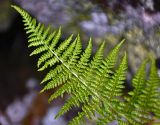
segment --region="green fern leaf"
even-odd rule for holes
[[[37,66],[39,71],[42,71],[46,69],[50,70],[46,75],[42,81],[44,87],[41,92],[58,87],[58,89],[50,96],[49,101],[50,102],[60,96],[62,97],[66,93],[70,95],[66,102],[62,107],[56,116],[56,118],[64,114],[69,111],[73,107],[79,107],[83,110],[69,122],[69,125],[79,125],[84,124],[85,118],[91,119],[97,117],[97,125],[105,125],[115,121],[121,125],[127,125],[131,124],[136,125],[142,125],[152,120],[152,115],[149,113],[154,113],[156,117],[160,118],[160,112],[159,108],[160,104],[160,94],[158,90],[160,86],[160,79],[157,72],[154,59],[151,59],[151,68],[150,75],[148,81],[146,78],[146,72],[145,68],[148,61],[144,61],[132,81],[134,89],[128,93],[127,97],[123,98],[124,81],[126,77],[127,63],[127,57],[126,52],[120,62],[117,69],[117,59],[119,56],[119,51],[124,41],[124,40],[120,42],[117,46],[110,51],[107,57],[103,57],[103,53],[105,46],[105,41],[101,44],[95,55],[92,56],[92,40],[90,37],[88,45],[84,51],[82,51],[82,46],[79,34],[77,36],[73,41],[73,35],[66,39],[62,43],[61,38],[61,26],[57,31],[55,30],[51,31],[51,27],[49,25],[46,29],[43,24],[39,23],[34,19],[24,10],[18,7],[13,5],[12,7],[20,13],[23,19],[24,24],[26,32],[28,35],[28,47],[31,47],[35,50],[29,55],[39,55]]]

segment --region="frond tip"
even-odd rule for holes
[[[28,35],[28,47],[34,49],[30,56],[39,55],[38,64],[37,62],[38,71],[42,71],[48,69],[50,70],[42,81],[41,83],[45,84],[41,92],[58,87],[58,89],[50,96],[49,101],[50,102],[55,99],[59,96],[63,97],[65,93],[69,94],[70,96],[66,102],[62,107],[56,117],[58,117],[69,111],[73,107],[81,107],[82,111],[77,113],[79,114],[69,122],[70,125],[74,125],[83,124],[83,122],[86,117],[90,119],[96,116],[98,123],[104,125],[115,121],[121,125],[127,125],[131,124],[136,125],[142,125],[150,121],[152,117],[151,112],[155,114],[156,117],[160,118],[160,113],[159,109],[160,103],[160,94],[158,90],[160,86],[160,79],[157,72],[154,59],[151,59],[151,66],[150,75],[149,79],[146,79],[146,65],[149,61],[145,61],[140,67],[132,81],[134,89],[124,98],[123,89],[125,88],[124,84],[126,76],[127,64],[127,54],[125,53],[119,64],[117,60],[119,56],[119,52],[121,47],[125,40],[123,40],[109,52],[108,56],[104,58],[103,54],[105,46],[103,41],[95,55],[92,56],[92,39],[89,40],[87,48],[83,52],[81,41],[79,33],[75,39],[72,35],[68,38],[62,42],[61,37],[61,27],[57,30],[51,31],[51,27],[49,25],[46,29],[43,24],[39,23],[34,19],[24,10],[14,5],[11,6],[20,13],[23,19],[24,24],[26,32]]]

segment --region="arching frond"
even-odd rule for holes
[[[79,114],[68,123],[71,125],[85,124],[83,122],[85,118],[92,119],[93,117],[97,117],[97,124],[104,125],[115,121],[121,125],[127,125],[131,124],[136,125],[142,125],[146,123],[152,119],[150,112],[155,113],[156,117],[160,117],[160,112],[159,108],[160,104],[160,94],[158,90],[160,82],[158,77],[154,59],[151,59],[151,69],[149,79],[146,78],[146,65],[149,61],[145,61],[140,67],[132,81],[134,89],[129,94],[127,97],[123,98],[123,94],[124,82],[126,77],[127,63],[127,54],[125,53],[119,64],[117,60],[119,56],[119,51],[124,41],[121,42],[110,51],[107,57],[103,57],[103,52],[105,47],[105,43],[103,41],[95,54],[92,57],[92,38],[89,39],[88,45],[84,51],[82,50],[82,46],[79,34],[75,37],[72,35],[67,38],[63,41],[61,41],[61,36],[62,32],[61,27],[57,30],[51,31],[51,27],[49,25],[46,29],[43,24],[39,23],[34,19],[24,10],[16,6],[11,6],[20,13],[23,19],[24,24],[26,32],[28,35],[28,39],[29,47],[34,49],[30,55],[40,55],[37,63],[38,71],[42,71],[48,69],[49,71],[44,78],[41,83],[45,85],[41,92],[58,87],[58,89],[50,96],[49,101],[50,102],[55,99],[59,96],[63,97],[64,93],[70,94],[70,96],[57,114],[56,118],[62,115],[67,112],[73,107],[79,107],[83,110],[77,113]]]

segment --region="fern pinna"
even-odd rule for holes
[[[93,57],[91,56],[92,52],[92,40],[90,39],[87,47],[83,52],[81,42],[79,34],[74,40],[72,35],[64,41],[59,44],[59,42],[61,35],[61,28],[52,32],[51,32],[49,25],[46,29],[43,24],[39,23],[34,19],[25,11],[18,7],[13,5],[12,7],[20,13],[23,18],[23,20],[26,32],[30,36],[28,37],[29,47],[34,47],[34,51],[30,55],[40,55],[37,65],[39,72],[49,68],[50,70],[42,81],[45,85],[41,92],[58,87],[60,88],[50,96],[49,101],[50,102],[59,96],[63,96],[63,94],[68,93],[70,97],[63,106],[60,110],[56,117],[58,117],[69,111],[73,106],[79,107],[83,110],[77,113],[79,114],[69,122],[70,125],[74,125],[83,124],[85,118],[90,118],[96,117],[98,125],[105,125],[110,123],[114,121],[121,125],[127,125],[131,124],[136,125],[143,125],[151,121],[153,116],[160,118],[160,93],[158,89],[160,85],[160,80],[158,76],[156,67],[154,59],[151,59],[144,61],[133,79],[133,91],[129,92],[128,96],[124,96],[122,91],[124,87],[124,81],[126,76],[127,64],[127,56],[125,52],[124,55],[117,69],[117,59],[120,48],[124,41],[121,42],[114,48],[110,52],[107,57],[103,57],[103,52],[105,47],[105,43],[103,41],[96,53]],[[151,62],[151,68],[149,78],[146,75],[146,66],[148,62]]]

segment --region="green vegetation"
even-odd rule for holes
[[[125,51],[121,60],[120,64],[117,64],[117,58],[119,58],[119,51],[123,43],[123,41],[119,43],[116,47],[111,50],[107,57],[103,57],[103,52],[105,47],[105,43],[103,41],[102,43],[94,56],[92,56],[92,40],[90,39],[87,47],[83,52],[81,42],[79,34],[74,40],[72,35],[64,41],[60,43],[59,42],[61,35],[61,27],[57,30],[51,31],[49,26],[45,29],[43,24],[39,23],[34,19],[24,10],[16,6],[11,6],[20,13],[23,18],[23,20],[26,32],[29,36],[28,35],[28,40],[29,44],[28,47],[32,47],[34,49],[31,55],[39,55],[37,66],[39,71],[42,71],[46,69],[50,70],[40,84],[46,84],[41,92],[58,87],[58,89],[50,96],[49,101],[50,102],[60,96],[64,97],[62,96],[66,93],[70,95],[70,97],[62,107],[58,114],[57,114],[56,118],[62,115],[67,112],[73,107],[79,107],[82,109],[75,118],[73,118],[68,124],[73,125],[84,124],[84,118],[92,119],[92,118],[96,117],[97,124],[101,125],[105,125],[116,120],[120,125],[127,125],[131,124],[136,125],[143,125],[151,121],[153,116],[160,118],[160,92],[157,90],[160,86],[160,81],[155,64],[155,61],[152,57],[142,63],[140,67],[132,81],[132,85],[134,89],[127,94],[129,95],[124,95],[123,90],[125,88],[124,81],[126,77],[127,65],[127,55]],[[150,62],[150,71],[149,76],[146,72],[146,65]]]

